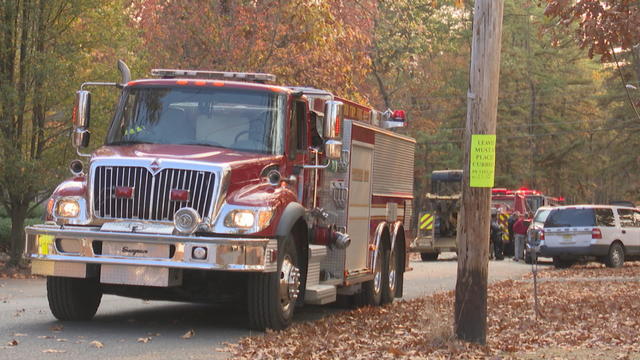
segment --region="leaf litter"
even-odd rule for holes
[[[640,276],[640,263],[628,263],[621,269],[609,269],[592,264],[561,270],[551,269],[538,272],[541,278],[560,278],[564,281],[540,282],[538,287],[539,313],[535,315],[532,282],[508,280],[490,285],[488,291],[488,325],[486,346],[457,341],[453,334],[453,310],[455,293],[451,291],[406,301],[398,301],[386,307],[367,307],[330,315],[313,322],[296,323],[284,331],[268,331],[262,336],[247,337],[234,344],[226,344],[225,350],[234,359],[446,359],[454,358],[471,359],[535,359],[539,358],[576,359],[591,357],[610,359],[640,359],[640,301],[640,287],[637,280]],[[629,281],[599,281],[603,277],[628,278]]]

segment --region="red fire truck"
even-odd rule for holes
[[[565,199],[552,197],[544,195],[541,191],[521,187],[516,190],[508,190],[505,188],[493,188],[492,191],[491,201],[492,207],[498,211],[498,219],[503,232],[504,250],[506,255],[512,255],[514,251],[514,245],[512,239],[509,238],[508,225],[508,219],[515,211],[526,216],[535,214],[536,210],[542,206],[556,206],[562,203]]]
[[[269,85],[276,79],[271,74],[180,70],[152,70],[153,78],[131,81],[129,69],[120,61],[121,83],[84,83],[77,93],[73,117],[73,144],[89,165],[75,159],[71,165],[72,177],[59,185],[49,200],[45,224],[26,227],[27,257],[32,263],[32,273],[46,275],[49,304],[53,315],[60,320],[87,320],[95,315],[103,293],[150,299],[201,301],[237,300],[246,302],[250,326],[259,329],[282,329],[290,324],[296,305],[332,303],[340,295],[350,296],[357,304],[381,305],[402,296],[404,271],[408,270],[407,253],[413,197],[414,139],[388,130],[405,122],[403,111],[380,112],[317,89]],[[92,86],[111,86],[122,91],[103,146],[88,155],[81,152],[89,144],[90,93],[85,89]]]
[[[531,213],[533,214],[541,206],[556,206],[564,202],[563,198],[552,197],[544,195],[541,191],[521,187],[516,190],[508,190],[505,188],[492,188],[492,207],[494,208],[501,209],[509,213],[516,211],[523,214]]]

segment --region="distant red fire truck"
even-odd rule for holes
[[[509,190],[505,188],[492,188],[491,207],[498,211],[498,220],[503,231],[504,251],[506,255],[513,255],[514,249],[514,245],[512,239],[510,239],[508,229],[508,219],[514,212],[524,214],[528,221],[532,220],[527,216],[533,216],[539,207],[544,206],[558,206],[564,202],[564,198],[551,197],[544,194],[540,191],[522,187],[516,190]]]
[[[550,197],[537,190],[529,189],[525,187],[522,187],[516,190],[508,190],[505,188],[493,188],[491,200],[493,208],[500,209],[506,212],[511,213],[516,211],[523,214],[534,213],[541,206],[556,206],[561,204],[564,202],[564,198]]]
[[[128,68],[120,61],[121,83],[85,83],[77,93],[73,117],[73,141],[79,155],[89,142],[90,94],[85,87],[104,85],[122,90],[104,145],[88,155],[86,168],[79,159],[71,163],[72,177],[59,185],[49,200],[45,224],[26,228],[27,254],[34,274],[46,275],[49,304],[53,315],[60,320],[86,320],[94,317],[104,293],[149,299],[187,300],[203,302],[229,300],[246,302],[250,326],[259,329],[282,329],[291,323],[295,307],[305,303],[324,304],[336,301],[337,295],[351,296],[358,304],[380,305],[402,296],[404,271],[408,270],[407,252],[412,214],[415,139],[388,130],[405,124],[404,111],[377,111],[318,89],[269,85],[276,79],[271,74],[180,70],[152,70],[153,78],[131,81]]]

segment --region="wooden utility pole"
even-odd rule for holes
[[[470,165],[472,149],[472,135],[481,134],[495,134],[496,128],[499,72],[503,11],[504,0],[476,0],[474,9],[473,36],[470,71],[470,82],[468,96],[468,108],[465,135],[465,174],[463,178],[462,201],[458,227],[458,266],[455,305],[455,332],[458,339],[484,344],[486,343],[487,318],[487,287],[490,213],[490,184],[486,187],[470,187],[470,172],[474,170]]]

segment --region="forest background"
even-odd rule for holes
[[[132,68],[133,78],[149,76],[151,68],[187,68],[232,71],[266,72],[276,74],[279,84],[322,88],[380,109],[402,109],[408,111],[408,128],[401,130],[417,139],[415,191],[418,200],[429,188],[429,175],[432,170],[461,168],[467,96],[473,1],[451,0],[113,0],[0,0],[0,251],[12,250],[14,257],[20,253],[23,225],[38,222],[46,198],[63,178],[68,177],[68,162],[77,156],[70,145],[71,115],[74,93],[83,81],[115,81],[120,78],[114,63],[121,58]],[[505,0],[497,134],[496,187],[516,188],[522,186],[538,189],[549,195],[565,197],[569,203],[621,200],[640,201],[640,156],[635,151],[640,143],[640,117],[636,109],[640,95],[640,29],[640,14],[639,5],[632,0],[578,1],[542,0]],[[117,98],[116,90],[99,88],[94,91],[92,111],[92,148],[100,146]]]

